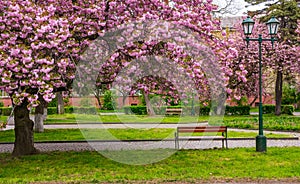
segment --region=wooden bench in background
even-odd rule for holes
[[[226,144],[226,148],[228,148],[227,137],[227,127],[225,126],[195,126],[193,127],[177,127],[177,131],[175,133],[175,149],[179,149],[179,140],[222,140],[222,148],[224,148],[224,141]],[[198,133],[196,132],[203,133],[209,133],[207,132],[214,133],[222,133],[221,136],[215,136],[217,135],[209,136],[205,135],[201,136],[195,136],[191,134],[189,137],[179,135],[182,133]]]
[[[166,111],[165,115],[181,115],[182,111],[182,109],[180,108],[167,108]]]

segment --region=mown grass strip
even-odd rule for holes
[[[283,180],[288,182],[291,181],[299,181],[300,177],[300,163],[299,159],[300,151],[299,147],[293,147],[289,148],[268,148],[268,153],[256,153],[254,148],[246,148],[218,150],[189,150],[179,151],[168,158],[156,163],[145,165],[127,165],[116,162],[101,155],[97,152],[52,152],[18,158],[13,158],[8,154],[0,154],[0,183],[4,183],[55,182],[60,183],[64,182],[81,183],[97,183],[101,182],[120,183],[138,182],[143,183],[150,181],[155,183],[164,182],[190,182],[199,183],[204,181],[209,183],[217,181],[227,182],[240,181],[255,182]],[[146,151],[136,151],[142,154]]]
[[[146,129],[135,129],[131,128],[131,129],[75,129],[45,129],[45,133],[34,133],[34,141],[62,141],[97,140],[110,140],[114,139],[127,140],[156,139],[174,138],[174,133],[175,129],[160,129],[156,128]],[[242,138],[254,138],[258,134],[253,132],[240,132],[228,131],[228,137],[231,138],[241,137]],[[9,130],[7,131],[0,131],[0,142],[14,142],[14,130]],[[269,138],[279,138],[290,137],[293,135],[277,134],[270,133],[265,135]],[[195,135],[204,135],[199,133]]]

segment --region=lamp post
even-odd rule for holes
[[[259,45],[259,133],[257,137],[256,138],[256,151],[259,152],[266,152],[266,147],[267,142],[266,138],[263,133],[263,122],[262,101],[262,52],[262,42],[265,41],[271,41],[273,47],[274,42],[278,40],[273,36],[277,34],[278,29],[279,25],[279,21],[275,18],[273,17],[266,23],[268,28],[269,34],[270,36],[271,34],[271,38],[262,38],[262,34],[259,34],[258,38],[249,38],[249,35],[251,35],[255,22],[248,16],[242,23],[243,29],[246,36],[245,40],[247,43],[247,47],[250,41],[258,41]]]

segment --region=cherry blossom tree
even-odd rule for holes
[[[236,78],[236,76],[232,75],[229,80],[230,88],[235,92],[232,94],[239,95],[235,97],[241,98],[239,97],[244,96],[257,96],[258,92],[258,60],[259,62],[258,53],[258,43],[250,42],[248,46],[246,42],[242,40],[245,37],[242,30],[241,25],[237,25],[236,28],[238,30],[230,35],[229,39],[232,43],[232,47],[236,48],[238,52],[238,57],[230,63],[229,68],[231,68],[232,74],[236,73],[238,75],[242,74],[246,74],[240,77]],[[271,42],[263,42],[262,54],[263,76],[264,80],[273,75],[279,71],[283,73],[283,75],[288,76],[294,75],[295,78],[298,74],[299,68],[299,46],[289,44],[287,40],[286,42],[275,42],[273,47]],[[258,37],[258,34],[262,34],[265,39],[269,37],[267,29],[265,25],[257,22],[253,31],[252,37]],[[278,34],[279,40],[282,35]],[[264,91],[265,95],[268,92]]]
[[[194,50],[203,51],[202,55],[193,57],[193,53],[186,53],[180,46],[168,42],[155,40],[155,34],[150,40],[130,40],[119,50],[113,47],[108,65],[115,73],[111,75],[115,77],[117,73],[123,65],[119,63],[123,56],[126,61],[130,61],[135,58],[141,59],[143,55],[166,51],[168,58],[178,63],[187,74],[193,78],[198,91],[203,91],[205,95],[220,91],[218,85],[209,87],[205,85],[216,79],[208,76],[218,74],[217,82],[221,84],[228,83],[226,76],[229,72],[226,64],[237,55],[236,49],[231,49],[229,43],[214,36],[214,31],[220,31],[219,21],[211,17],[211,12],[216,9],[211,0],[197,0],[191,1],[173,0],[171,6],[163,1],[153,0],[130,0],[126,1],[84,0],[73,1],[69,0],[2,0],[0,4],[0,74],[1,78],[0,89],[8,93],[13,100],[15,124],[15,144],[13,152],[15,156],[31,154],[38,152],[33,143],[33,123],[29,118],[29,109],[41,105],[42,101],[49,102],[55,97],[54,93],[60,91],[68,91],[75,76],[75,71],[82,54],[85,53],[87,46],[92,51],[94,41],[114,28],[127,23],[148,21],[159,22],[159,20],[170,22],[174,25],[179,25],[189,30],[190,36],[200,37],[204,45],[194,45]],[[195,59],[197,57],[205,57],[205,53],[210,53],[207,58],[210,63],[201,63],[201,58]],[[98,75],[102,66],[95,66],[91,63],[90,68],[86,68],[87,71],[96,68]],[[155,86],[155,81],[149,78],[150,84],[138,87],[144,89],[151,84]],[[209,73],[203,73],[203,68],[215,68]],[[165,91],[166,87],[173,88],[170,83],[157,90]],[[166,28],[158,34],[167,36]],[[163,78],[157,78],[159,83],[166,82]],[[182,37],[188,37],[182,33],[175,33]],[[175,37],[171,39],[180,41],[181,37]],[[223,64],[221,70],[217,70],[219,64]],[[91,57],[97,57],[97,53],[93,52]],[[171,92],[175,97],[177,93]],[[242,73],[239,77],[243,78]]]
[[[1,34],[0,41],[0,50],[1,54],[0,59],[0,74],[1,76],[0,89],[7,92],[11,96],[14,106],[15,128],[16,140],[13,155],[17,155],[31,154],[37,152],[33,144],[33,123],[29,118],[29,108],[38,106],[41,102],[41,98],[47,102],[51,101],[54,97],[54,92],[63,90],[64,91],[68,90],[74,77],[75,67],[80,55],[88,44],[89,41],[96,39],[98,35],[111,28],[117,25],[140,16],[145,12],[152,14],[157,11],[156,6],[156,1],[149,1],[142,5],[137,1],[131,1],[120,3],[112,1],[77,1],[59,0],[61,1],[47,0],[34,1],[32,0],[17,0],[11,1],[5,0],[0,2],[0,30]]]

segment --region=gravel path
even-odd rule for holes
[[[92,142],[88,143],[84,142],[60,143],[35,143],[35,145],[39,150],[44,151],[70,151],[93,150],[120,150],[137,149],[144,150],[142,149],[170,148],[174,148],[174,140],[169,141],[137,141],[128,142],[112,141]],[[87,124],[83,125],[71,124],[67,124],[65,125],[45,125],[45,129],[72,128],[138,128],[175,128],[181,125],[175,124]],[[183,149],[204,149],[217,147],[221,147],[221,140],[210,141],[206,140],[200,141],[188,141],[190,142],[182,141],[180,143],[180,147]],[[295,146],[300,147],[300,140],[267,140],[267,147],[276,147]],[[228,140],[228,144],[229,148],[244,147],[255,147],[255,140]],[[13,148],[13,144],[0,144],[0,153],[7,152],[12,152]],[[300,137],[300,133],[290,132],[264,131],[265,133],[284,134],[291,134],[295,137]],[[252,132],[259,132],[256,130],[229,129],[229,131]],[[8,127],[4,130],[13,129],[13,126],[6,126]],[[194,126],[200,124],[193,123],[195,124],[188,124],[189,126]],[[203,123],[201,125],[206,125]]]
[[[127,142],[122,142],[116,141],[112,142],[108,142],[102,141],[104,142],[92,142],[88,143],[84,142],[78,143],[35,143],[36,148],[42,151],[71,151],[94,150],[143,150],[160,148],[164,149],[165,148],[174,148],[174,141],[149,141]],[[202,141],[180,141],[180,147],[183,149],[205,149],[212,148],[216,147],[221,148],[221,140],[210,141],[204,140]],[[267,140],[267,147],[289,147],[293,146],[300,147],[300,140]],[[228,148],[247,147],[255,147],[255,140],[228,140]],[[0,144],[0,152],[12,152],[13,148],[13,144]]]

